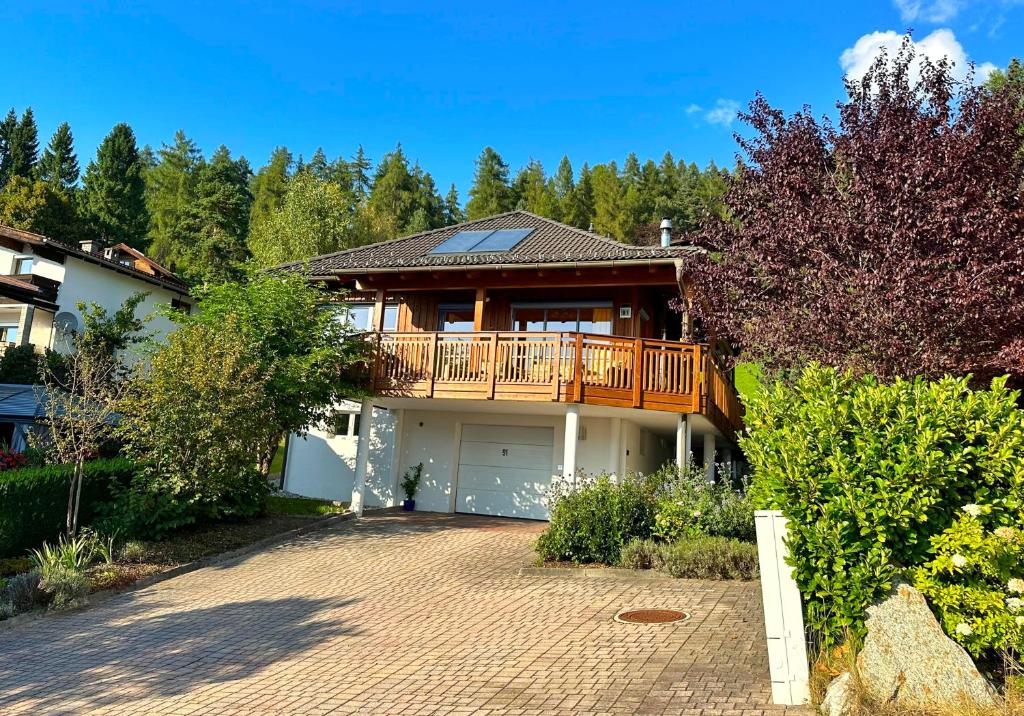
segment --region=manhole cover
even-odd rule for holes
[[[687,621],[690,617],[689,613],[671,609],[636,609],[630,610],[622,611],[615,615],[615,620],[623,623],[638,624],[663,624]]]

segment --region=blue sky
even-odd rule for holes
[[[515,168],[536,157],[552,172],[563,153],[575,163],[620,160],[630,151],[658,159],[667,148],[679,159],[730,164],[735,154],[733,113],[759,90],[787,112],[809,103],[817,113],[829,112],[841,96],[843,71],[858,72],[881,44],[892,44],[910,26],[925,51],[1001,67],[1024,52],[1024,0],[977,2],[966,0],[884,0],[854,3],[675,2],[567,3],[395,2],[355,4],[301,1],[250,3],[114,3],[10,2],[0,9],[6,67],[0,75],[0,105],[34,108],[44,143],[59,121],[71,122],[82,166],[115,122],[130,122],[141,142],[157,147],[181,127],[208,153],[222,143],[259,166],[280,143],[308,157],[318,145],[331,156],[352,154],[360,143],[375,160],[398,142],[445,188],[454,180],[464,201],[477,155],[489,143]]]

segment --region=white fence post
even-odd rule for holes
[[[788,551],[784,543],[787,531],[785,519],[780,511],[756,511],[755,516],[760,572],[773,702],[782,705],[801,705],[809,702],[809,672],[800,593],[792,575],[792,568],[784,562]]]

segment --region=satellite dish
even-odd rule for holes
[[[64,311],[56,314],[53,322],[55,327],[62,336],[70,336],[76,334],[79,329],[79,320],[77,316],[70,312]]]

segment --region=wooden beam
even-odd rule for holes
[[[383,331],[385,307],[385,299],[386,293],[385,289],[381,288],[375,292],[374,309],[374,330],[379,333]]]
[[[624,267],[613,274],[606,269],[602,271],[565,269],[545,269],[540,276],[537,271],[515,270],[481,270],[469,275],[456,271],[436,272],[368,273],[353,277],[359,290],[373,290],[383,288],[406,290],[446,290],[486,288],[490,289],[509,288],[528,288],[558,286],[678,286],[674,266],[655,265],[651,267],[643,266]]]
[[[483,331],[484,312],[486,303],[486,287],[478,287],[476,291],[474,307],[474,331],[477,332]]]

